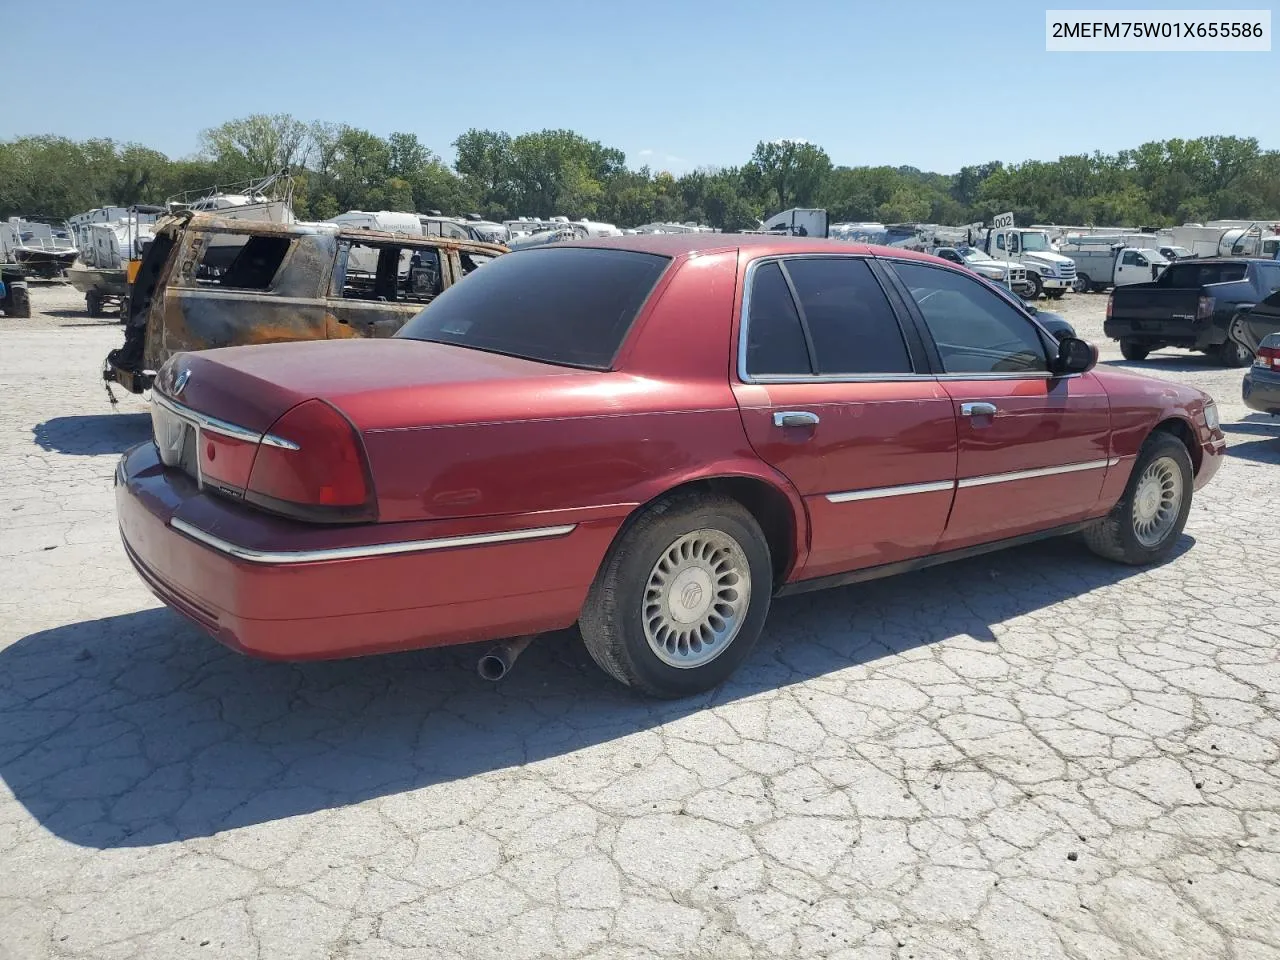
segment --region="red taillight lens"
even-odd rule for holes
[[[322,400],[312,399],[292,408],[276,421],[259,447],[251,469],[245,499],[271,510],[310,520],[325,521],[352,521],[374,519],[374,499],[363,446],[353,425],[336,409]],[[298,445],[296,450],[270,444],[273,436]]]
[[[1215,298],[1207,296],[1201,296],[1198,300],[1196,319],[1201,320],[1207,319],[1213,316],[1215,305]]]
[[[1106,319],[1111,319],[1113,314],[1114,300],[1112,295],[1109,295],[1107,301],[1105,315]]]
[[[1255,359],[1256,366],[1272,370],[1280,370],[1280,346],[1262,346],[1259,349]]]

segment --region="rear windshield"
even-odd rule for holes
[[[608,370],[643,304],[669,262],[669,258],[624,250],[552,247],[503,254],[444,292],[396,333],[398,337],[452,344],[554,364]]]
[[[1177,288],[1196,287],[1218,283],[1238,281],[1244,279],[1248,264],[1240,263],[1210,263],[1178,262],[1171,265],[1163,275],[1163,285]]]

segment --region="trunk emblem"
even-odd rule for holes
[[[185,387],[191,375],[189,369],[184,368],[180,372],[175,380],[173,388],[173,395],[176,396],[180,394]]]

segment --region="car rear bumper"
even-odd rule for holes
[[[1209,324],[1195,324],[1189,321],[1134,320],[1125,319],[1109,319],[1104,322],[1104,335],[1113,340],[1130,339],[1148,343],[1156,343],[1193,349],[1203,349],[1223,342],[1225,335],[1223,331]]]
[[[1276,373],[1254,365],[1246,371],[1242,386],[1242,397],[1244,404],[1254,410],[1273,415],[1280,416],[1280,373]]]
[[[567,627],[577,619],[589,585],[619,523],[614,519],[549,525],[545,519],[516,517],[332,527],[316,526],[278,519],[201,492],[185,474],[164,468],[150,441],[125,453],[116,470],[116,498],[120,530],[126,553],[147,586],[157,597],[220,641],[241,652],[268,659],[293,660],[335,658],[536,633]]]

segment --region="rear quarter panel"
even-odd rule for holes
[[[677,259],[662,279],[635,322],[612,372],[565,371],[565,375],[521,381],[500,392],[481,382],[442,387],[431,399],[436,411],[424,418],[420,393],[409,388],[398,397],[380,399],[382,425],[364,429],[382,520],[393,521],[486,516],[494,518],[540,514],[550,523],[574,522],[579,517],[612,517],[619,523],[637,507],[679,484],[710,477],[747,476],[761,479],[782,491],[802,519],[803,507],[787,481],[757,458],[749,445],[728,379],[737,270],[735,253]],[[368,411],[357,415],[356,422],[368,422]],[[386,405],[402,405],[401,415]]]

